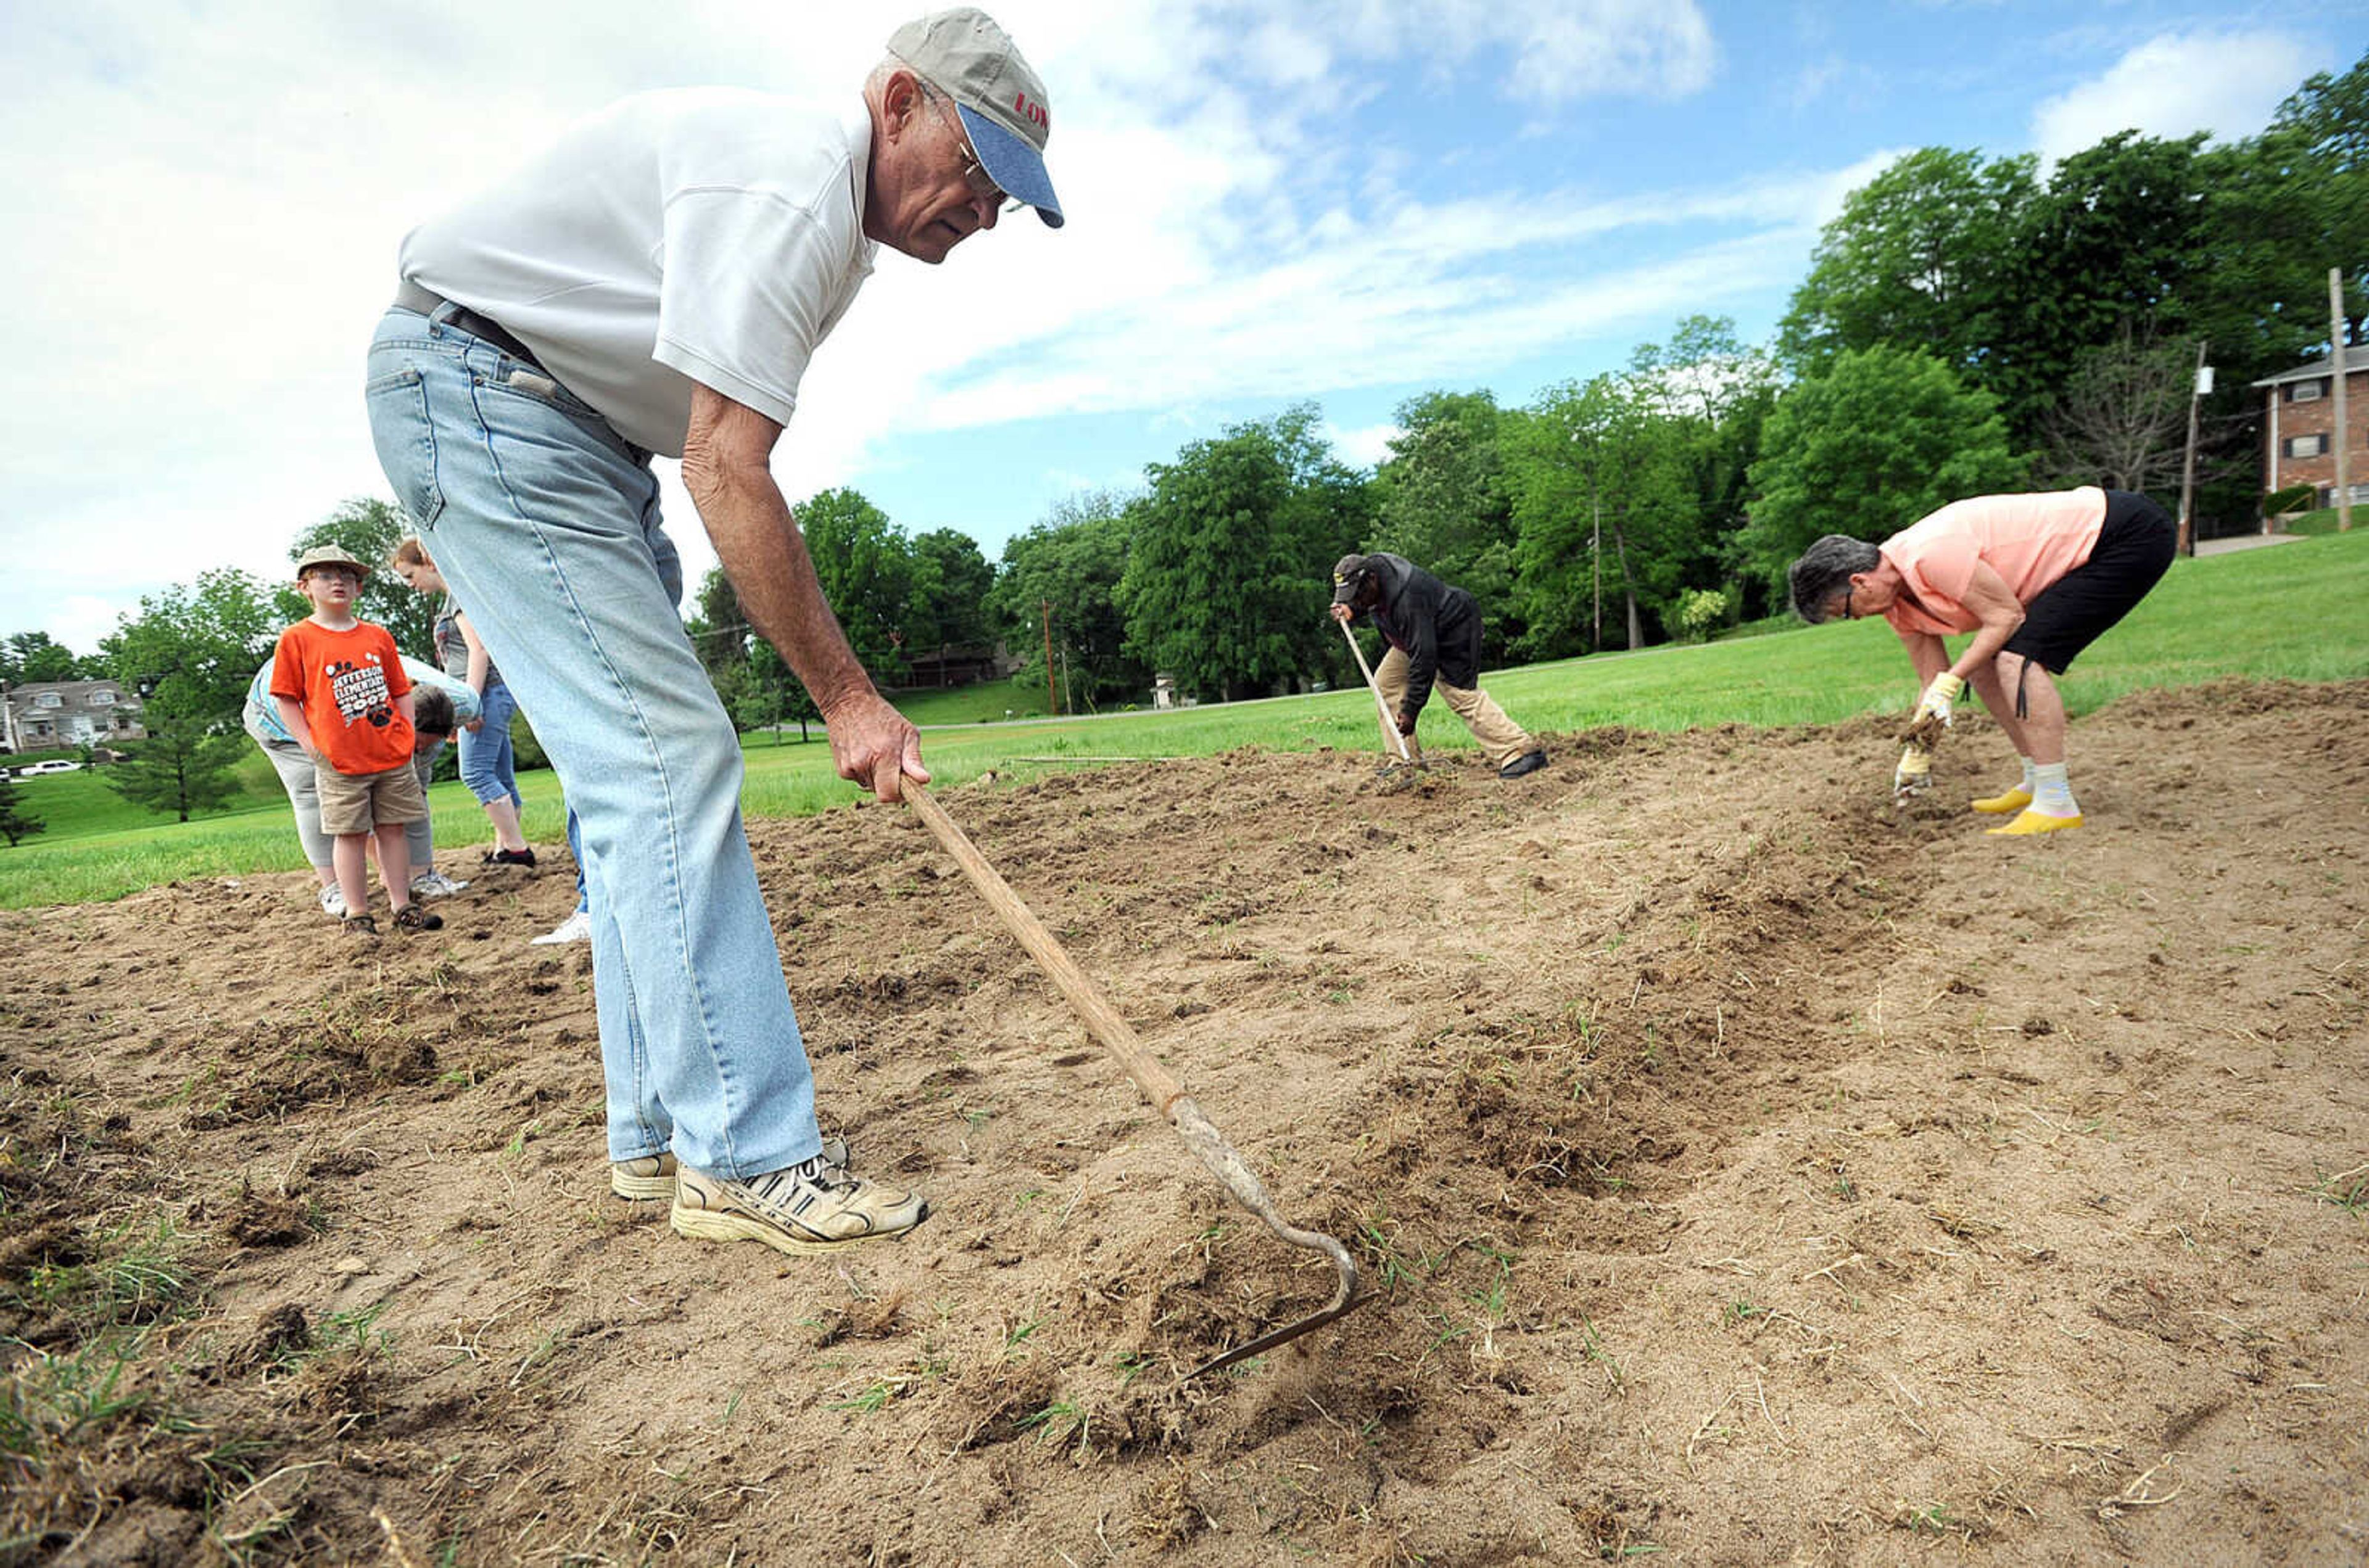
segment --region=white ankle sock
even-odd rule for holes
[[[2066,763],[2033,765],[2031,771],[2032,809],[2047,816],[2068,817],[2081,814],[2068,784]]]
[[[2028,794],[2035,794],[2035,764],[2029,756],[2020,756],[2022,773],[2020,787]]]

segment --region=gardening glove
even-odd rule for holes
[[[1934,678],[1925,689],[1912,719],[1931,718],[1946,729],[1952,721],[1951,704],[1964,690],[1964,681],[1946,670]]]
[[[1412,737],[1416,731],[1418,715],[1412,712],[1402,711],[1398,714],[1396,720],[1396,728],[1401,737]]]
[[[1896,804],[1930,787],[1931,753],[1927,748],[1912,742],[1905,746],[1895,770],[1894,780],[1894,797]]]

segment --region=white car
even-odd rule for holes
[[[84,766],[81,762],[70,760],[50,760],[23,766],[16,770],[16,776],[20,777],[78,771]]]

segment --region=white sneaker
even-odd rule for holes
[[[688,1239],[724,1242],[753,1239],[791,1255],[833,1252],[870,1239],[899,1235],[927,1218],[930,1205],[920,1195],[855,1177],[818,1157],[804,1164],[738,1181],[680,1166],[670,1219],[674,1232]]]
[[[411,883],[411,891],[414,897],[422,898],[448,897],[458,893],[469,885],[465,880],[454,880],[439,872],[431,870],[416,876]]]
[[[318,900],[324,911],[333,918],[343,920],[346,913],[346,906],[339,887],[333,884],[323,887],[319,890]]]
[[[589,912],[578,909],[552,932],[531,939],[531,945],[550,945],[589,941],[590,936]]]

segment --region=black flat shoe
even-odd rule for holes
[[[1511,761],[1499,770],[1499,777],[1505,779],[1518,778],[1544,767],[1549,760],[1542,750],[1533,750]]]

